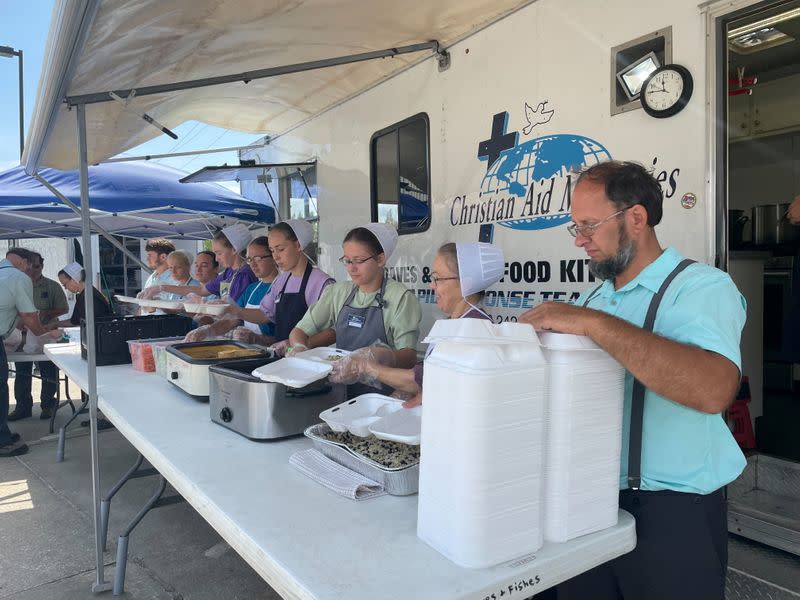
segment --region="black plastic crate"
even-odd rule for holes
[[[127,340],[182,336],[189,332],[192,327],[192,320],[188,317],[176,315],[116,316],[96,317],[95,324],[96,362],[97,366],[102,366],[131,363]],[[86,321],[81,318],[81,355],[83,359],[87,359],[86,332]]]

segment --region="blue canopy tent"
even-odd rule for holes
[[[89,183],[90,217],[100,232],[141,238],[158,237],[177,239],[208,239],[215,229],[239,221],[256,226],[275,222],[275,211],[271,207],[248,200],[220,185],[211,183],[182,184],[178,181],[186,173],[158,164],[113,163],[89,167]],[[66,203],[35,177],[28,175],[21,166],[0,173],[0,239],[80,237],[81,233],[81,217]],[[37,174],[75,205],[80,205],[79,171],[60,171],[44,168]]]

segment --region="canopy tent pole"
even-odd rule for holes
[[[81,205],[80,209],[83,247],[87,249],[84,258],[84,269],[89,277],[84,295],[85,307],[86,339],[81,342],[86,344],[88,364],[88,385],[90,424],[92,491],[93,501],[93,517],[95,537],[96,578],[92,588],[93,594],[111,590],[111,583],[105,581],[100,521],[100,488],[97,416],[97,386],[93,282],[91,278],[92,268],[90,207],[89,202],[89,184],[87,151],[85,105],[77,105],[77,123]]]
[[[145,161],[186,156],[190,156],[237,151],[249,151],[247,150],[262,148],[270,142],[267,141],[261,144],[256,144],[245,146],[237,146],[222,148],[189,151],[161,154],[113,158],[101,161],[97,164],[108,164],[122,162]]]
[[[112,93],[125,99],[133,94],[138,97],[236,82],[248,83],[254,80],[367,61],[429,50],[433,50],[438,56],[440,65],[449,64],[449,54],[439,46],[438,41],[433,40],[428,42],[332,58],[287,65],[228,75],[164,84],[99,92],[66,97],[66,104],[71,107],[82,105],[115,101]]]
[[[122,244],[110,233],[89,218],[90,226],[109,241],[113,246],[121,251],[126,256],[148,272],[152,271],[139,257],[135,255]],[[44,178],[37,173],[33,176],[52,193],[75,212],[83,218],[83,213],[78,207]]]

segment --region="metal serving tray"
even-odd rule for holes
[[[327,424],[321,423],[307,428],[304,433],[323,454],[340,464],[383,485],[387,493],[400,496],[417,494],[419,485],[419,463],[410,467],[394,468],[389,468],[382,466],[368,458],[356,454],[345,445],[322,438],[321,435],[332,431]]]

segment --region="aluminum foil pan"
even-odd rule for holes
[[[346,467],[382,485],[388,494],[401,496],[417,494],[419,485],[419,463],[413,466],[393,469],[382,466],[368,458],[357,454],[344,445],[326,439],[320,436],[331,431],[330,427],[324,423],[308,427],[304,432],[305,436],[309,438],[317,449],[329,458]]]

